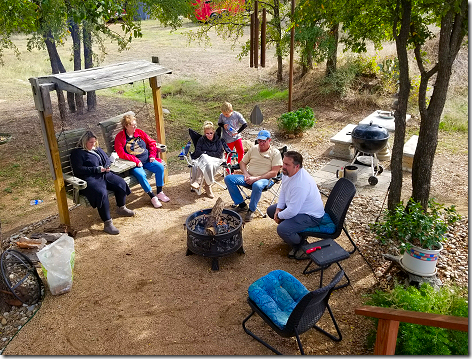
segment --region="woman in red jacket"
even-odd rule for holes
[[[142,130],[137,128],[136,118],[132,115],[125,115],[121,121],[123,130],[116,135],[114,144],[115,150],[119,157],[123,159],[132,161],[136,163],[136,167],[130,170],[137,179],[144,191],[150,196],[152,205],[156,208],[163,207],[160,201],[167,202],[171,200],[166,196],[162,190],[164,183],[164,166],[161,162],[161,159],[157,157],[157,153],[161,150],[157,148],[156,141],[151,138]],[[148,170],[155,173],[156,185],[156,191],[157,195],[153,192],[147,179],[144,169]]]

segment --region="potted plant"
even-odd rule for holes
[[[298,109],[297,111],[292,111],[282,114],[277,120],[278,128],[288,134],[299,135],[308,129],[313,127],[316,122],[312,108],[308,107]]]
[[[424,210],[420,203],[410,199],[405,208],[402,201],[393,211],[386,210],[383,215],[383,221],[374,223],[370,225],[376,234],[377,238],[383,243],[390,241],[399,245],[400,252],[403,256],[400,261],[401,265],[409,272],[422,276],[433,276],[436,272],[436,266],[439,253],[443,248],[442,244],[446,239],[445,235],[448,230],[448,226],[460,219],[460,215],[456,213],[455,206],[445,207],[431,198],[428,203],[428,211]]]

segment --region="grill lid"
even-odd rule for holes
[[[371,120],[370,124],[359,124],[352,130],[351,135],[354,138],[364,140],[384,140],[389,138],[389,134],[387,129],[374,123]]]

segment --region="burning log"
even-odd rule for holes
[[[205,227],[205,229],[208,235],[216,236],[217,232],[217,225],[220,220],[221,215],[224,208],[224,203],[220,196],[214,205],[210,214],[207,219]]]

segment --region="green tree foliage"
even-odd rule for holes
[[[277,81],[282,81],[282,60],[289,54],[289,37],[284,35],[290,31],[290,0],[269,0],[265,1],[258,1],[259,20],[264,8],[267,13],[266,45],[275,47],[278,66],[277,77]],[[189,42],[194,41],[202,42],[207,45],[211,44],[209,32],[214,29],[218,35],[224,39],[231,40],[233,49],[238,40],[244,35],[244,30],[249,31],[248,26],[250,23],[250,15],[254,10],[254,0],[247,0],[245,3],[246,11],[234,13],[228,12],[220,14],[221,16],[205,23],[200,26],[197,31],[189,30],[187,34]],[[238,56],[239,60],[250,52],[250,40],[247,40]],[[214,1],[213,4],[216,9],[223,1]],[[230,2],[239,3],[239,0],[229,0]],[[259,22],[259,30],[261,25],[261,19]],[[226,5],[228,0],[223,0]]]
[[[434,157],[437,145],[439,124],[448,89],[452,65],[462,44],[464,36],[468,34],[468,12],[466,0],[400,0],[396,1],[382,0],[371,2],[364,2],[360,0],[347,0],[343,22],[343,28],[347,35],[343,40],[350,49],[360,52],[366,51],[367,40],[374,42],[376,48],[381,48],[382,41],[395,40],[399,65],[399,78],[400,84],[398,106],[395,117],[396,127],[394,144],[392,152],[392,181],[389,196],[388,207],[391,211],[400,201],[402,184],[402,159],[406,122],[406,112],[411,84],[407,50],[414,49],[416,62],[421,75],[418,97],[418,105],[421,117],[420,131],[413,164],[412,183],[412,197],[427,209],[429,197]],[[430,29],[431,25],[440,27],[439,44],[434,53],[425,57],[424,44],[435,36]],[[428,84],[434,78],[435,84],[432,95],[427,94]]]

